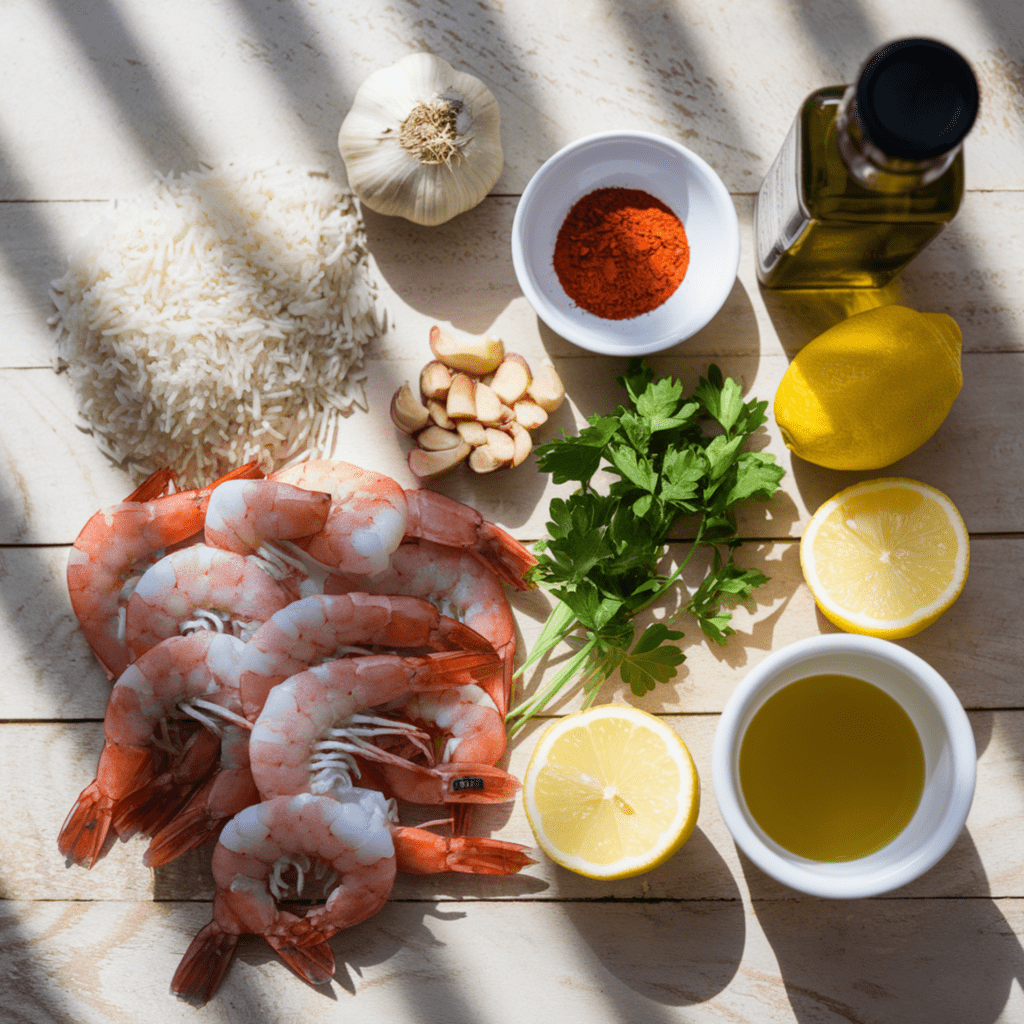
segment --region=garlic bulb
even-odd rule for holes
[[[338,143],[352,190],[366,206],[378,213],[401,216],[423,225],[437,225],[477,205],[495,184],[503,167],[498,103],[488,88],[474,76],[457,71],[442,58],[417,52],[371,74],[358,89],[352,107],[341,126]]]

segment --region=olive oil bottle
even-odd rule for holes
[[[783,289],[840,288],[880,288],[890,282],[957,213],[964,189],[963,140],[976,118],[979,100],[976,78],[962,55],[939,41],[916,38],[897,41],[876,51],[866,62],[855,85],[820,88],[806,99],[757,195],[754,219],[758,278],[766,287]]]

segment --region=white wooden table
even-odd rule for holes
[[[157,1021],[525,1021],[973,1022],[1024,1021],[1024,718],[1022,602],[1024,551],[1024,238],[1024,7],[1016,0],[719,1],[491,0],[473,4],[435,0],[9,0],[0,7],[0,663],[4,667],[0,738],[3,819],[0,848],[0,1020],[35,1024]],[[903,276],[902,302],[955,316],[964,331],[964,388],[944,426],[922,449],[887,471],[932,483],[954,498],[972,534],[971,577],[953,610],[906,645],[944,673],[968,710],[979,752],[977,795],[965,830],[949,855],[920,880],[881,899],[837,903],[800,897],[768,879],[739,854],[719,816],[710,783],[710,750],[718,715],[737,682],[772,649],[831,628],[816,612],[799,570],[796,542],[811,511],[842,486],[862,477],[793,463],[772,423],[767,442],[788,470],[778,498],[744,517],[741,561],[762,567],[772,579],[734,619],[738,634],[720,651],[685,622],[687,661],[678,679],[638,703],[667,719],[691,747],[704,783],[701,816],[691,841],[666,866],[631,881],[601,885],[560,870],[544,859],[515,879],[403,878],[383,912],[331,941],[340,964],[335,982],[316,990],[295,979],[259,939],[244,940],[219,994],[199,1015],[167,993],[169,980],[193,933],[210,918],[208,848],[154,873],[143,867],[139,843],[122,845],[90,872],[66,869],[54,842],[65,813],[94,770],[108,685],[76,628],[63,579],[69,545],[90,514],[133,488],[77,428],[70,385],[53,371],[47,283],[62,273],[70,243],[99,217],[101,201],[133,195],[152,175],[224,160],[318,165],[343,178],[335,134],[357,86],[369,72],[415,50],[431,50],[487,81],[501,104],[506,167],[492,194],[476,209],[435,230],[368,214],[367,229],[391,329],[370,353],[370,410],[346,420],[344,446],[411,486],[402,448],[386,421],[389,395],[425,361],[431,323],[498,335],[531,360],[554,359],[571,398],[550,428],[569,430],[621,400],[614,379],[625,363],[580,351],[541,325],[516,286],[508,245],[513,212],[530,175],[560,146],[595,131],[631,127],[661,133],[694,149],[720,172],[739,209],[743,251],[738,280],[722,312],[695,338],[649,363],[692,384],[713,360],[755,396],[771,399],[792,353],[844,311],[761,291],[752,270],[752,198],[802,98],[815,87],[851,80],[863,56],[888,39],[922,33],[950,41],[972,61],[982,85],[982,112],[967,144],[968,193],[957,221]],[[451,480],[442,487],[528,541],[542,537],[552,486],[529,463],[512,475]],[[492,808],[475,819],[484,834],[531,843],[521,806]],[[537,593],[513,597],[523,650],[533,643],[549,602]],[[514,743],[508,767],[521,775],[541,722]],[[621,686],[609,685],[607,699],[635,702]]]

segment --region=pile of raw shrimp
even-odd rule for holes
[[[60,831],[58,846],[70,864],[92,867],[118,839],[147,836],[146,864],[160,866],[216,836],[211,865],[216,886],[212,921],[195,937],[171,981],[172,992],[198,1006],[209,1000],[222,979],[240,934],[261,934],[294,971],[312,984],[330,980],[336,967],[329,937],[375,913],[389,897],[397,871],[511,874],[533,862],[522,845],[468,835],[473,804],[512,799],[519,781],[495,766],[505,750],[504,718],[510,694],[516,632],[503,585],[521,588],[535,559],[521,544],[467,506],[427,490],[406,491],[392,479],[343,462],[317,460],[265,475],[251,464],[198,490],[179,491],[169,469],[153,475],[123,502],[95,513],[76,540],[67,566],[71,601],[86,637],[112,682],[96,779],[83,790]],[[445,805],[444,817],[420,827],[402,826],[397,808],[404,802]],[[281,904],[313,899],[303,912]],[[431,830],[450,823],[450,837]]]

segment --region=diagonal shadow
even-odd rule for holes
[[[901,889],[887,897],[837,902],[807,898],[753,901],[754,911],[777,960],[790,1007],[798,1024],[809,1024],[828,1018],[854,1021],[898,1020],[903,1024],[932,1024],[937,1021],[970,1021],[974,1024],[993,1024],[1001,1019],[1014,982],[1024,980],[1024,956],[1014,923],[1006,919],[998,902],[992,897],[900,899]],[[960,840],[969,850],[973,892],[985,889],[985,871],[968,832]],[[741,854],[741,862],[751,890],[757,888],[764,876]]]
[[[72,0],[48,0],[51,10],[63,22],[69,36],[88,59],[92,72],[115,106],[125,114],[123,122],[139,149],[146,154],[153,167],[165,172],[186,170],[195,166],[202,153],[195,126],[188,124],[186,116],[151,72],[147,54],[116,6],[108,0],[92,0],[87,4]]]
[[[510,15],[502,12],[500,3],[494,12],[485,4],[452,3],[447,0],[402,0],[398,7],[403,37],[410,40],[410,50],[427,50],[447,60],[458,70],[464,70],[479,77],[494,92],[502,111],[502,142],[507,152],[518,151],[516,164],[524,167],[523,181],[509,181],[509,160],[496,188],[505,190],[491,193],[518,195],[531,175],[562,144],[557,125],[544,108],[544,103],[528,70],[528,51],[509,30],[515,24]],[[530,122],[530,132],[514,132],[516,116]]]
[[[728,103],[727,88],[713,77],[711,67],[686,19],[685,8],[682,4],[662,5],[653,18],[645,5],[632,5],[610,2],[608,6],[624,32],[632,39],[634,51],[643,54],[642,70],[647,82],[648,90],[669,117],[680,140],[718,170],[730,192],[755,192],[760,182],[755,169],[761,157],[751,133]],[[714,118],[701,119],[700,112],[714,111]],[[703,135],[694,125],[703,124]]]

